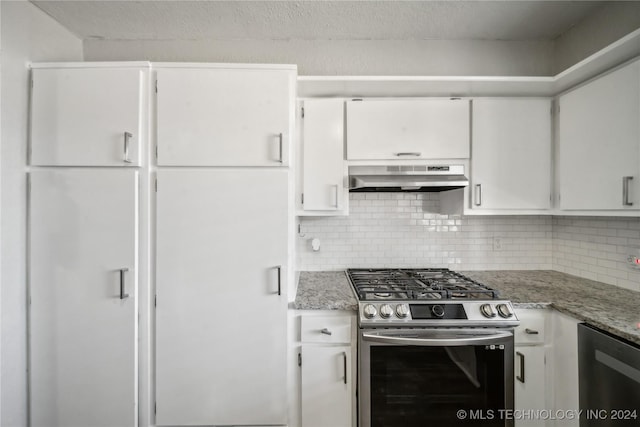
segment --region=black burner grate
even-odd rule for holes
[[[498,292],[459,273],[446,269],[424,268],[426,269],[347,269],[347,275],[360,301],[371,300],[434,300],[457,299],[498,299]]]

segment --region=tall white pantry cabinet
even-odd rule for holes
[[[286,368],[286,326],[287,294],[293,207],[290,185],[288,140],[292,134],[295,93],[295,67],[254,67],[232,70],[226,68],[159,64],[157,69],[158,151],[156,231],[156,421],[158,425],[282,425],[287,423]]]
[[[291,266],[293,203],[289,142],[293,127],[296,66],[224,64],[77,63],[33,65],[31,126],[29,251],[30,342],[30,417],[32,426],[245,425],[286,425],[286,314]]]
[[[138,418],[138,340],[139,280],[145,276],[140,266],[140,166],[147,137],[148,83],[149,70],[147,64],[136,63],[111,67],[35,66],[32,70],[29,187],[29,286],[29,393],[30,423],[31,427],[112,426],[136,426]]]

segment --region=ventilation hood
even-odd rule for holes
[[[469,185],[469,180],[464,174],[464,165],[394,165],[390,166],[349,166],[349,192],[439,192],[462,188]]]

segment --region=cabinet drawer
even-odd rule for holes
[[[351,343],[351,318],[344,316],[337,317],[329,316],[301,316],[301,341],[308,343],[316,342],[319,343]]]
[[[545,339],[545,326],[546,312],[543,310],[527,310],[523,311],[517,311],[516,315],[517,315],[521,323],[515,330],[514,335],[515,344],[535,344],[544,343]]]

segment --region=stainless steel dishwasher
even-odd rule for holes
[[[580,427],[636,426],[640,425],[640,346],[623,340],[607,333],[585,324],[578,324],[579,375],[579,401],[582,412],[580,418]]]

